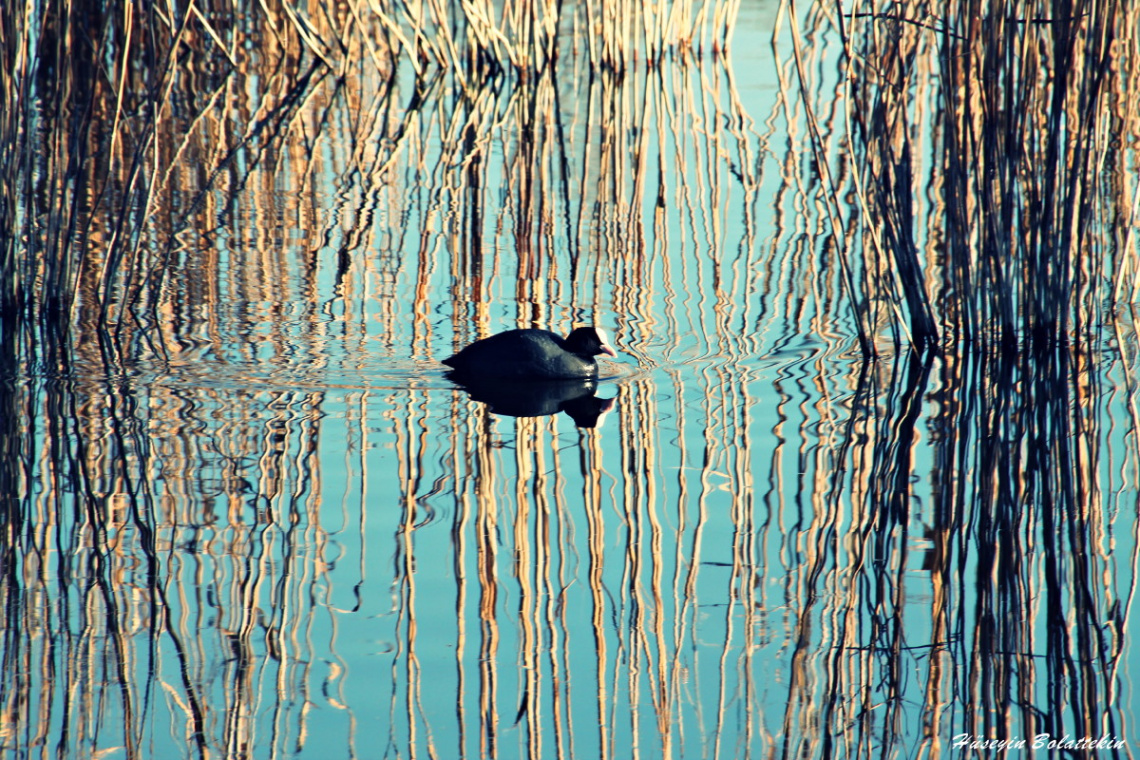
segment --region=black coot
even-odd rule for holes
[[[616,352],[609,345],[603,330],[595,327],[578,327],[564,339],[549,331],[537,329],[518,329],[508,331],[474,342],[443,362],[452,367],[459,378],[500,378],[518,380],[542,380],[588,378],[597,377],[598,367],[593,357],[602,354],[616,357]]]

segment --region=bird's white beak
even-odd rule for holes
[[[596,332],[601,344],[600,349],[601,353],[608,356],[616,358],[618,354],[609,343],[608,337],[603,329],[597,328]]]

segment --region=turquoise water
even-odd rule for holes
[[[892,348],[868,364],[856,347],[783,37],[772,47],[774,8],[744,9],[731,56],[592,82],[567,58],[554,81],[513,83],[466,102],[445,83],[420,110],[409,112],[410,78],[385,102],[379,81],[327,84],[271,144],[248,145],[194,207],[200,179],[187,171],[183,202],[151,216],[140,238],[167,257],[111,340],[80,324],[66,371],[27,366],[5,389],[21,405],[20,495],[6,543],[4,754],[118,757],[927,757],[955,751],[954,737],[1111,736],[1132,745],[1131,650],[1127,636],[1136,554],[1137,457],[1133,328],[1126,322],[1072,362],[1080,381],[1059,393],[1087,425],[1076,447],[1079,513],[1047,508],[1040,489],[1062,475],[1042,464],[1031,418],[1057,399],[1035,397],[1027,365],[953,352],[923,359]],[[597,428],[580,427],[566,414],[519,418],[497,414],[446,379],[438,361],[474,338],[524,325],[564,332],[580,323],[606,327],[621,356],[605,364],[596,395],[616,400]],[[220,148],[203,138],[180,161],[208,163]],[[835,52],[821,40],[819,70]]]

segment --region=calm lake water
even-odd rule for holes
[[[811,155],[786,30],[772,43],[776,3],[743,8],[731,54],[591,79],[580,56],[564,55],[553,76],[526,83],[507,78],[463,96],[446,77],[416,88],[407,71],[391,86],[368,66],[323,79],[290,101],[266,77],[206,70],[184,94],[211,115],[152,145],[155,195],[125,232],[95,224],[85,232],[92,273],[115,234],[133,236],[145,262],[108,309],[104,324],[77,317],[61,363],[46,348],[5,377],[7,482],[17,484],[6,511],[0,746],[4,757],[604,758],[959,757],[954,739],[1112,738],[1127,758],[1140,746],[1131,683],[1139,665],[1129,632],[1138,558],[1137,333],[1127,318],[1103,328],[1101,342],[1042,360],[955,350],[920,358],[883,340],[877,362],[860,357]],[[605,327],[619,353],[594,387],[566,393],[614,400],[602,416],[502,414],[517,398],[478,400],[446,379],[440,360],[474,339],[519,326],[566,331],[582,323]],[[810,67],[833,68],[837,42],[818,39]],[[532,413],[559,403],[536,392]],[[196,112],[181,102],[169,118]]]

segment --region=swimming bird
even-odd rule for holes
[[[593,326],[575,328],[566,338],[542,329],[516,329],[497,334],[470,344],[442,362],[452,367],[459,378],[497,378],[517,380],[550,380],[597,377],[598,366],[593,357],[600,355],[616,357],[617,353],[608,343],[604,330]]]

